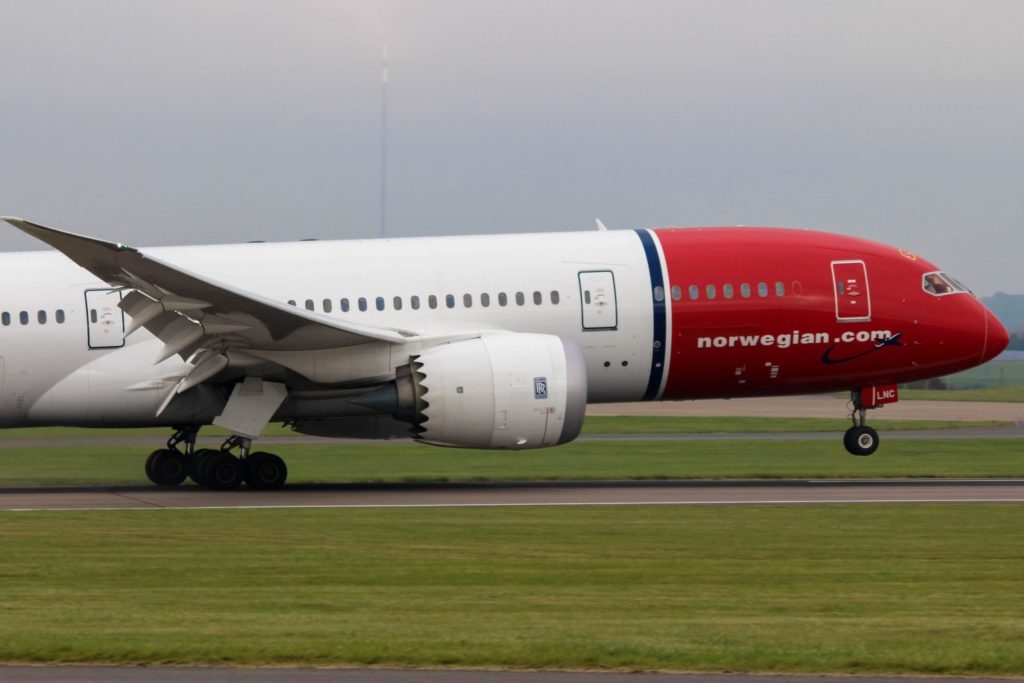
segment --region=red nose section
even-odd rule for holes
[[[982,362],[985,362],[1000,354],[1007,346],[1009,342],[1009,335],[1006,329],[994,314],[986,308],[984,308],[984,313],[986,320],[986,338],[982,353]]]

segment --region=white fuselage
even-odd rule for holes
[[[146,249],[149,255],[208,278],[322,314],[375,326],[414,330],[421,333],[495,329],[552,334],[576,341],[585,353],[589,402],[642,400],[652,376],[652,335],[651,274],[640,238],[635,231],[606,232],[249,244]],[[121,294],[106,294],[110,287],[57,252],[0,253],[0,311],[6,324],[0,326],[0,426],[45,425],[164,425],[155,415],[167,387],[160,379],[171,375],[185,363],[178,355],[154,366],[162,343],[143,329],[124,339],[124,316],[115,306]],[[389,373],[406,361],[367,349],[367,365]]]

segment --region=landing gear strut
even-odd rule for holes
[[[287,468],[283,460],[276,455],[264,452],[250,453],[252,440],[237,436],[229,437],[219,449],[195,449],[199,427],[195,426],[181,428],[168,440],[167,447],[153,452],[146,461],[146,474],[153,483],[167,487],[179,485],[187,478],[204,487],[216,490],[236,490],[244,481],[251,489],[272,490],[282,488],[287,478]],[[236,456],[231,452],[237,448],[240,455]],[[184,443],[184,453],[178,448]]]
[[[854,390],[851,394],[852,407],[850,416],[853,426],[846,431],[843,439],[845,448],[854,456],[869,456],[877,450],[879,443],[878,433],[872,428],[866,425],[866,413],[867,409],[863,406],[860,391]]]
[[[148,477],[155,485],[167,487],[179,485],[189,476],[192,463],[194,457],[195,443],[198,432],[198,427],[190,426],[178,429],[172,437],[168,440],[166,448],[156,450],[147,458],[145,470]],[[178,444],[184,444],[185,449],[184,453],[178,449]]]

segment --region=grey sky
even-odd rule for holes
[[[364,2],[225,0],[0,1],[0,212],[137,245],[374,236],[378,229],[380,44],[390,45],[388,232],[394,236],[591,229],[596,215],[611,227],[748,224],[818,228],[887,241],[922,253],[983,293],[1023,292],[1024,212],[1024,3],[987,1],[715,2],[508,1]],[[32,248],[31,239],[0,228],[0,250]]]

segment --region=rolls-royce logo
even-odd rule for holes
[[[536,377],[533,379],[534,387],[535,399],[548,399],[548,385],[546,377]]]

